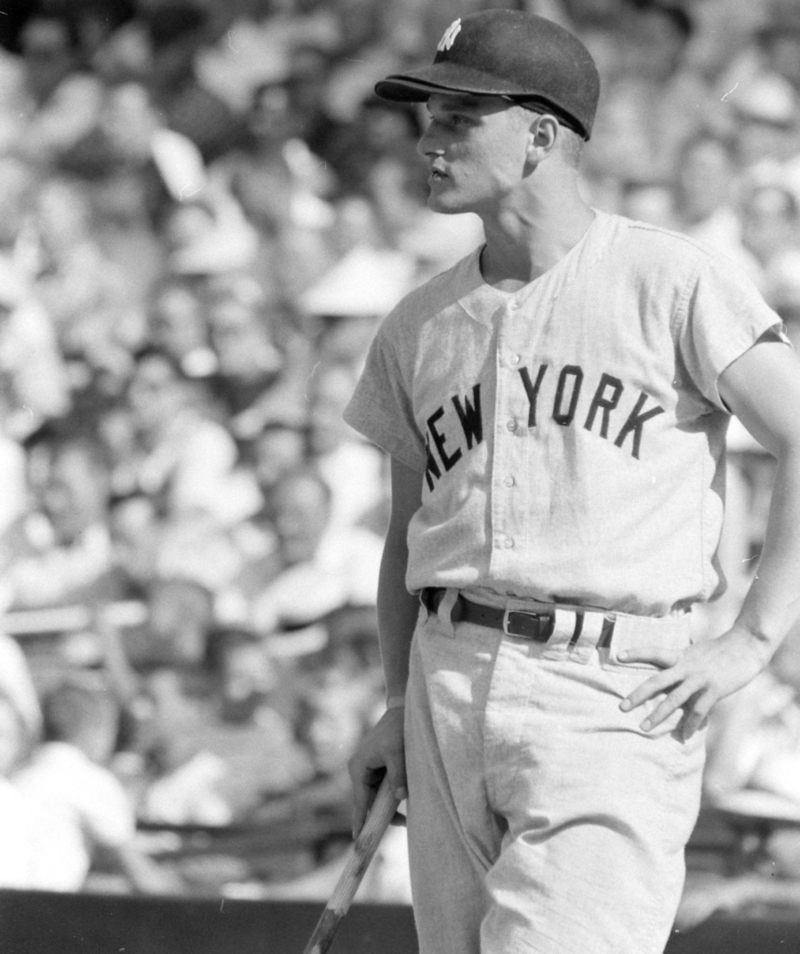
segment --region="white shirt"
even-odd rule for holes
[[[50,742],[40,746],[29,765],[20,770],[15,779],[15,783],[37,816],[36,861],[35,886],[47,890],[76,891],[82,887],[89,871],[93,846],[120,847],[132,840],[135,834],[135,820],[133,808],[121,783],[109,770],[94,763],[79,749],[66,743]]]
[[[11,782],[4,778],[0,778],[0,888],[28,889],[37,887],[34,877],[35,850],[34,835],[35,830],[34,817],[23,795]]]

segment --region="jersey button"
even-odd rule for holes
[[[519,364],[521,358],[519,354],[512,354],[509,359],[510,363],[515,366]]]
[[[514,540],[508,536],[504,541],[503,546],[507,549],[512,549],[514,546]]]
[[[515,485],[515,480],[513,476],[508,476],[504,478],[503,483],[505,487],[510,488]]]
[[[510,419],[506,424],[506,429],[511,432],[514,432],[517,428],[517,421],[514,419]]]

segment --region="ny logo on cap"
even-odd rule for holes
[[[441,52],[449,50],[453,45],[456,37],[461,30],[461,19],[459,18],[454,21],[447,29],[444,34],[437,47],[437,51]]]

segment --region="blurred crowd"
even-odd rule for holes
[[[0,884],[80,889],[102,848],[137,889],[175,889],[136,847],[136,825],[229,826],[294,812],[347,807],[346,761],[359,735],[383,704],[374,605],[382,538],[387,519],[387,461],[340,421],[377,322],[407,291],[455,262],[481,241],[480,222],[472,216],[438,217],[426,209],[426,171],[414,148],[425,119],[420,106],[384,103],[371,92],[376,79],[428,58],[436,40],[455,16],[498,3],[436,0],[4,0],[0,5],[0,549],[0,603],[6,616],[0,683],[0,826],[15,851],[0,852]],[[721,249],[749,273],[797,340],[800,327],[800,5],[782,0],[525,0],[503,4],[550,16],[579,33],[596,58],[604,84],[600,111],[582,171],[585,196],[595,207],[676,229]],[[713,620],[735,611],[761,544],[772,460],[746,434],[731,429],[730,517],[722,554],[731,585]],[[32,821],[38,847],[31,855],[22,822],[38,805],[49,824]],[[281,874],[300,877],[314,871],[318,857]]]

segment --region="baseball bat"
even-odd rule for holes
[[[379,788],[365,823],[350,850],[345,867],[305,949],[303,954],[327,954],[340,924],[347,912],[366,871],[390,822],[394,816],[399,804],[389,784],[388,776],[385,776]]]

